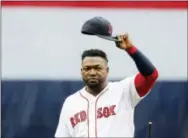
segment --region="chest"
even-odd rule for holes
[[[69,114],[70,122],[71,127],[74,128],[81,125],[81,124],[90,123],[90,124],[95,123],[96,120],[101,121],[108,119],[109,120],[113,119],[116,116],[125,110],[126,106],[126,101],[122,90],[117,88],[113,88],[108,90],[96,97],[87,97],[81,94],[80,97],[79,102],[76,102],[73,109],[72,110],[71,114]]]

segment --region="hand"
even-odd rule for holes
[[[128,35],[129,34],[126,34],[122,35],[118,35],[117,37],[119,41],[120,42],[116,42],[116,46],[121,49],[124,49],[125,50],[133,46],[133,45]]]

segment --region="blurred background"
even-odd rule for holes
[[[81,55],[84,50],[92,48],[99,48],[103,50],[108,54],[110,70],[109,80],[119,80],[136,73],[137,69],[131,58],[124,52],[116,48],[113,42],[101,39],[94,36],[90,36],[82,35],[80,31],[83,23],[87,20],[95,16],[102,16],[112,23],[114,35],[128,32],[135,45],[152,61],[159,71],[159,79],[149,95],[136,107],[135,118],[135,138],[146,138],[148,129],[148,121],[153,121],[152,134],[152,138],[188,138],[188,107],[187,72],[187,2],[82,2],[78,1],[40,2],[34,1],[30,2],[26,1],[15,2],[4,1],[2,4],[2,78],[1,86],[2,94],[2,138],[53,138],[58,122],[60,111],[65,98],[84,86],[80,75]]]

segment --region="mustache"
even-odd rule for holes
[[[99,79],[96,77],[88,77],[88,79]]]

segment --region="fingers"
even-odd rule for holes
[[[119,34],[117,37],[120,43],[121,42],[122,42],[123,39],[122,38]]]
[[[126,35],[123,35],[123,39],[125,40],[128,39],[128,34],[124,34]]]
[[[123,41],[124,41],[128,39],[128,33],[127,33],[123,35],[119,35],[117,36],[118,40]]]

